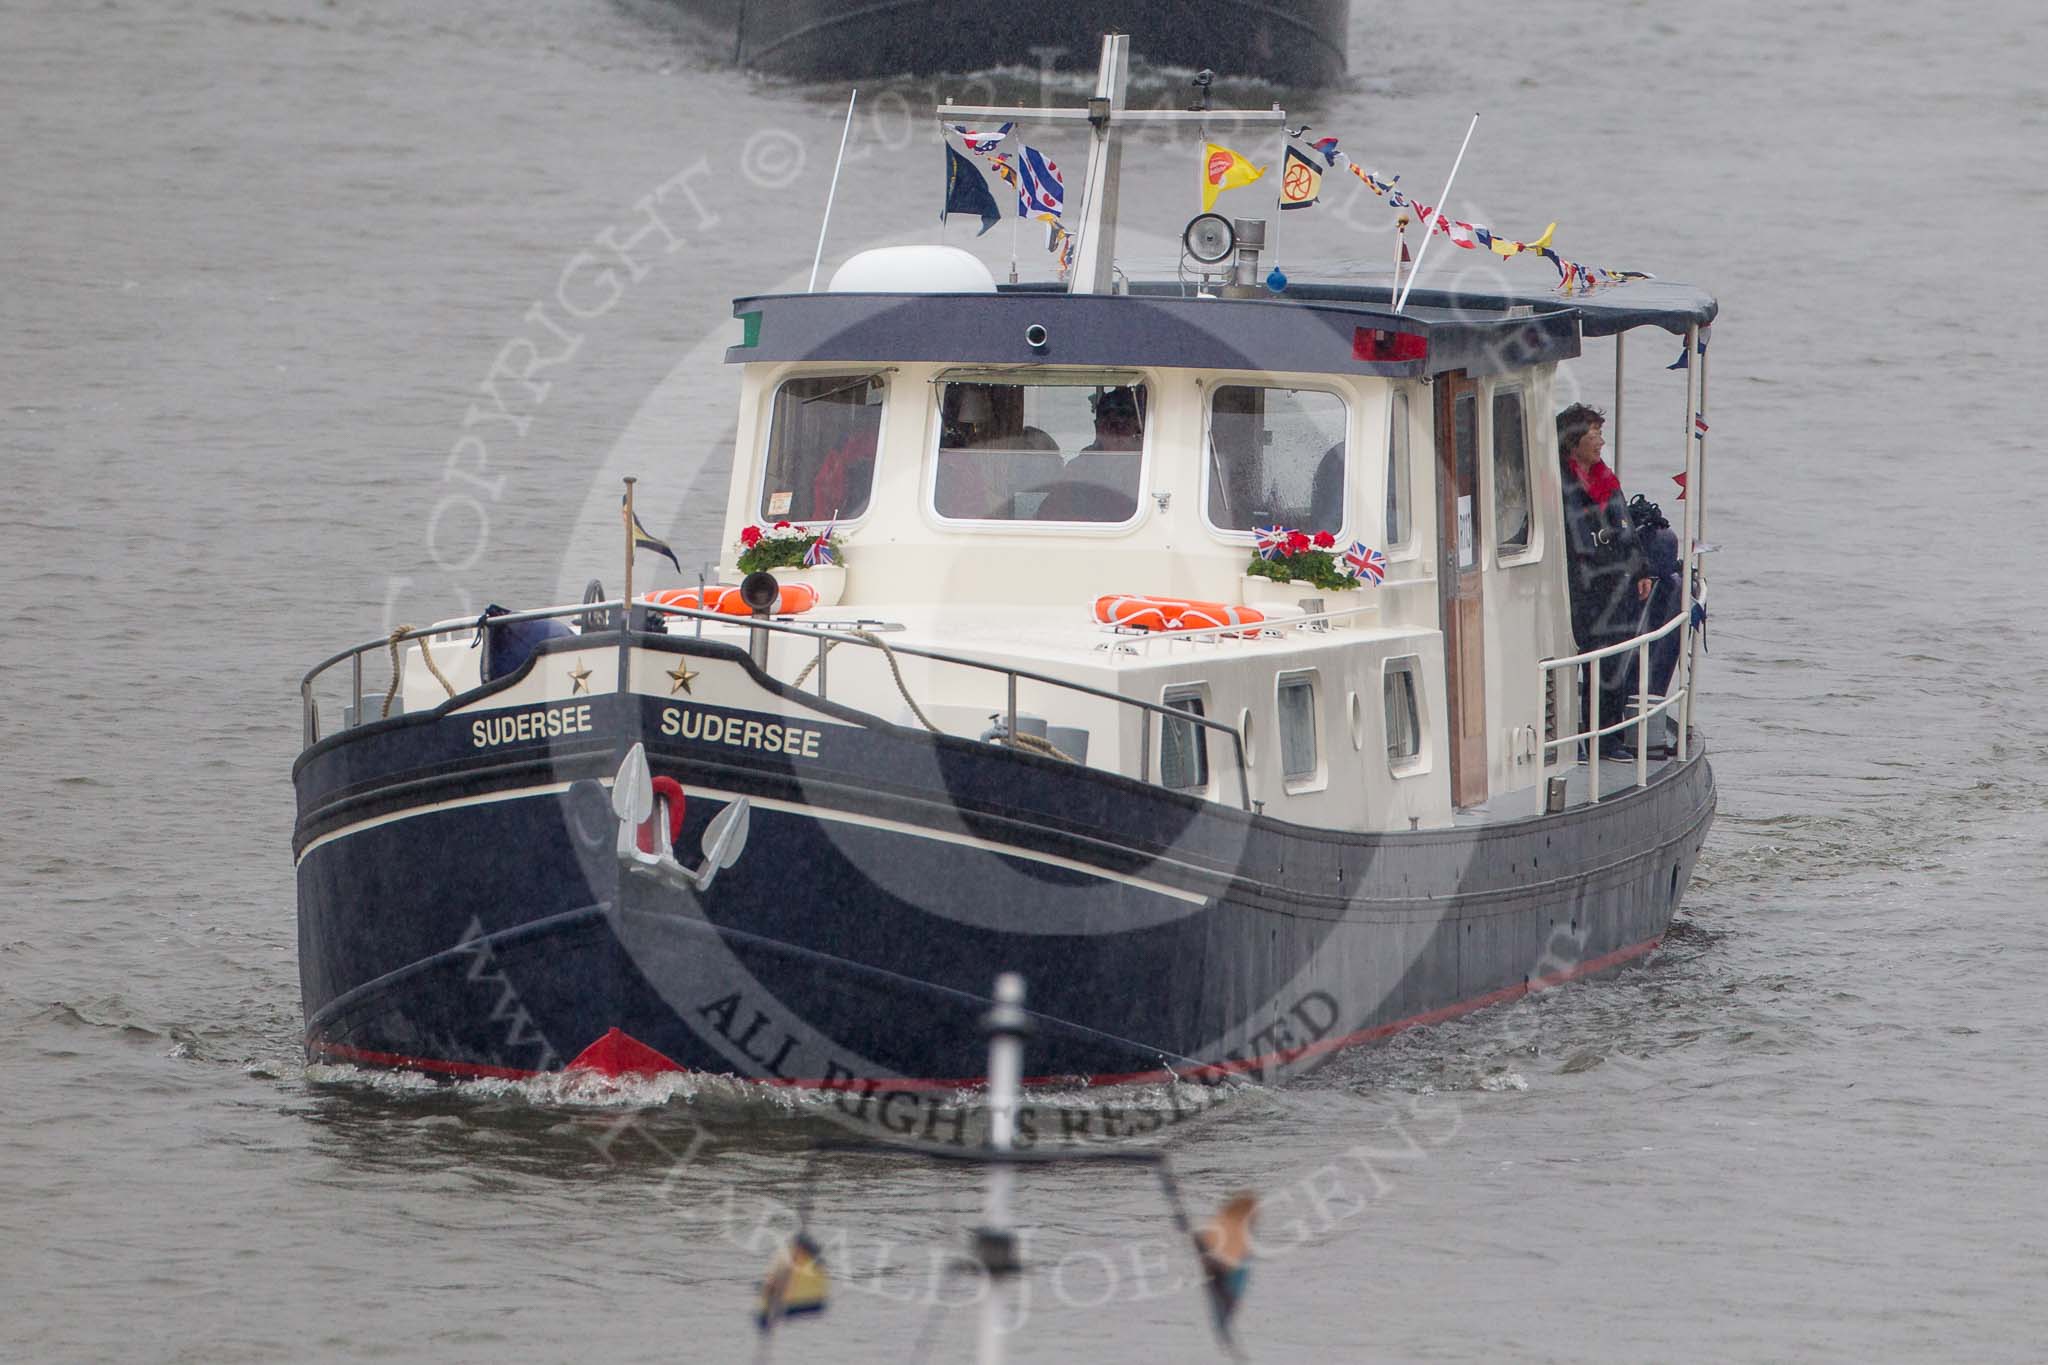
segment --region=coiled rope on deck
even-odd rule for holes
[[[399,644],[415,627],[408,624],[396,627],[390,634],[388,641],[391,665],[391,681],[383,702],[380,718],[387,718],[399,687],[401,678]],[[456,696],[456,689],[439,668],[432,655],[428,639],[421,636],[419,643],[424,663],[434,678],[439,681],[450,698]]]
[[[931,734],[944,734],[925,714],[909,691],[894,654],[887,642],[874,633],[856,628],[848,631],[848,635],[874,645],[880,649],[890,669],[900,693],[914,716]],[[825,649],[808,662],[796,677],[792,685],[799,688],[822,659],[842,641],[836,639],[827,642]]]

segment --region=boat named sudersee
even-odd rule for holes
[[[1698,290],[1650,280],[1579,296],[1415,294],[1397,310],[1390,278],[1258,287],[1257,223],[1197,223],[1188,238],[1196,279],[1128,285],[1114,266],[1114,138],[1125,129],[1122,50],[1112,41],[1088,124],[1094,150],[1076,258],[1066,284],[998,284],[971,254],[928,245],[859,254],[821,292],[742,298],[738,432],[725,530],[746,555],[717,586],[634,590],[579,603],[407,630],[336,654],[306,677],[295,845],[306,1048],[310,1057],[463,1076],[680,1069],[807,1086],[976,1084],[984,1066],[977,1025],[999,972],[1030,981],[1035,1080],[1273,1075],[1339,1049],[1643,958],[1667,931],[1713,817],[1716,789],[1692,716],[1705,367],[1697,342],[1716,305]],[[1686,610],[1623,645],[1582,653],[1572,635],[1561,474],[1550,423],[1556,365],[1639,326],[1687,338],[1687,393]],[[1582,674],[1593,653],[1649,655],[1676,641],[1673,681],[1654,694],[1642,669],[1629,714],[1582,716]],[[387,703],[363,677],[389,645],[397,669]],[[1278,110],[1204,116],[1280,132]],[[945,109],[944,117],[995,120],[1017,111]],[[1600,741],[1620,736],[1634,754],[1602,761]]]

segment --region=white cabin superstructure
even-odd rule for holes
[[[1450,738],[1437,569],[1440,560],[1431,389],[1425,382],[1368,376],[1136,367],[1108,375],[1047,366],[973,367],[974,382],[1099,384],[1113,378],[1148,394],[1135,513],[1105,525],[945,516],[939,502],[942,392],[959,365],[900,363],[861,373],[858,367],[770,363],[746,366],[726,540],[773,521],[768,464],[775,397],[793,379],[848,384],[874,372],[881,410],[872,484],[862,512],[835,522],[846,543],[845,596],[828,618],[884,620],[904,628],[886,638],[1063,678],[1154,703],[1190,699],[1246,736],[1250,800],[1271,815],[1312,825],[1359,830],[1428,828],[1451,822]],[[1213,518],[1206,487],[1217,391],[1234,387],[1315,393],[1341,404],[1344,457],[1338,541],[1385,546],[1386,582],[1337,593],[1309,590],[1329,619],[1297,626],[1300,607],[1273,606],[1266,632],[1149,637],[1094,620],[1091,606],[1104,594],[1139,594],[1225,603],[1241,602],[1254,538]],[[1539,786],[1543,688],[1534,661],[1572,653],[1556,462],[1546,423],[1551,365],[1475,382],[1481,526],[1527,517],[1525,544],[1504,551],[1483,535],[1484,790],[1495,798]],[[836,654],[831,698],[912,725],[909,697],[945,729],[972,737],[986,732],[1005,701],[998,679],[925,661],[898,660],[911,685],[900,695],[885,659]],[[1155,717],[1026,683],[1019,707],[1050,724],[1088,732],[1084,762],[1139,777]],[[1215,753],[1198,787],[1215,800],[1239,800],[1233,757]],[[1499,507],[1500,488],[1527,488],[1528,506]],[[1253,582],[1267,603],[1303,595]],[[801,664],[802,641],[775,642]],[[1078,449],[1056,452],[1070,466]]]

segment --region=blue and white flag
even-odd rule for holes
[[[1057,220],[1063,214],[1064,192],[1063,180],[1056,164],[1035,148],[1025,145],[1021,149],[1017,165],[1019,173],[1019,211],[1021,216]]]
[[[952,132],[959,136],[968,150],[978,155],[988,155],[994,153],[1014,127],[1014,122],[1006,122],[993,131],[978,130],[962,125],[948,125]]]

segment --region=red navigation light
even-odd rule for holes
[[[1426,360],[1428,353],[1428,338],[1421,334],[1359,327],[1354,329],[1352,355],[1355,360],[1370,362],[1398,362]]]

